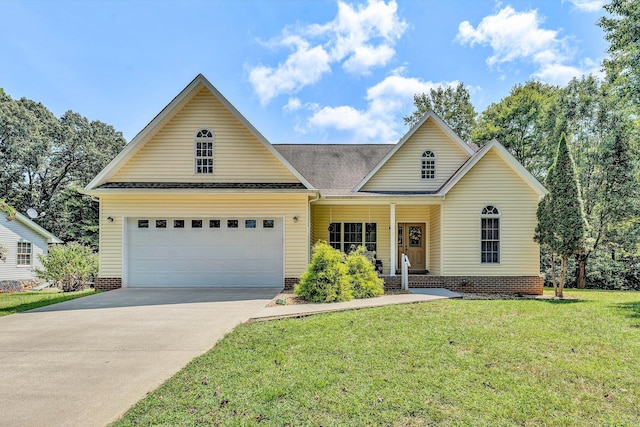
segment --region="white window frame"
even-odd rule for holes
[[[210,175],[214,173],[214,135],[213,131],[207,128],[201,128],[195,132],[194,139],[194,174],[201,175]],[[206,143],[205,147],[201,146]],[[204,164],[205,161],[208,164]]]
[[[434,151],[430,150],[426,150],[422,152],[420,162],[421,160],[421,180],[426,181],[432,181],[437,179],[437,157]],[[426,176],[431,175],[433,176]]]
[[[347,221],[343,222],[331,222],[329,226],[336,225],[340,226],[340,231],[329,231],[329,245],[345,253],[351,252],[344,245],[348,243],[352,245],[363,246],[368,250],[372,247],[376,248],[372,252],[377,253],[377,248],[378,228],[376,222],[368,222]],[[361,224],[361,242],[345,242],[345,232],[346,224]],[[376,229],[375,234],[375,241],[371,242],[367,239],[369,233],[367,230],[367,225],[374,224]],[[334,238],[338,236],[339,240],[332,239],[332,233]]]
[[[501,240],[502,235],[501,228],[502,224],[501,217],[501,211],[496,205],[487,205],[481,210],[480,219],[480,260],[481,264],[493,265],[501,263],[501,253],[502,255]],[[485,227],[483,223],[488,219],[497,220],[497,226]],[[497,250],[491,250],[485,249],[485,243],[497,243]],[[490,237],[484,234],[490,232],[497,233],[497,236],[493,235]],[[493,254],[497,255],[496,259],[493,258]],[[491,256],[491,260],[487,260],[489,256]]]
[[[31,267],[33,262],[33,244],[28,241],[17,241],[16,265],[18,267]],[[25,246],[28,247],[28,252],[25,251]],[[27,257],[28,263],[23,260]]]

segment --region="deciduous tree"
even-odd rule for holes
[[[522,164],[535,176],[542,180],[551,163],[553,151],[547,144],[547,134],[550,112],[554,104],[559,91],[558,87],[535,81],[530,81],[523,85],[516,85],[511,91],[509,95],[497,103],[491,104],[485,111],[481,113],[477,125],[472,134],[473,142],[481,146],[494,139],[498,140]]]
[[[446,88],[440,87],[430,90],[429,94],[423,93],[414,95],[414,103],[416,110],[410,115],[404,118],[405,124],[414,125],[422,118],[427,111],[431,110],[435,113],[462,139],[470,142],[472,129],[475,127],[477,114],[473,105],[470,100],[470,93],[463,83],[459,83],[456,87],[448,86]]]
[[[69,110],[58,119],[43,104],[24,98],[15,101],[0,88],[0,194],[19,211],[24,212],[31,207],[40,212],[46,212],[45,216],[35,220],[41,225],[55,233],[65,234],[66,230],[63,226],[65,198],[62,193],[70,186],[83,187],[123,148],[126,142],[120,132],[115,131],[113,127],[99,121],[90,121],[79,114]],[[95,203],[88,198],[81,198],[82,203],[87,203],[86,210],[91,211]],[[75,238],[93,246],[92,237],[88,235],[89,240]],[[98,220],[94,214],[90,218]]]
[[[629,99],[638,107],[640,107],[640,24],[640,0],[612,0],[609,4],[603,7],[610,14],[601,18],[597,23],[605,31],[605,38],[609,43],[609,57],[603,62],[609,81],[613,83],[617,89],[616,96],[622,99]]]

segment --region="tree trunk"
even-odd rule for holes
[[[557,289],[556,290],[556,297],[561,298],[563,298],[563,291],[565,283],[567,266],[567,255],[562,254],[561,259],[561,265],[560,276],[559,285]]]
[[[556,280],[555,263],[555,259],[553,251],[551,253],[551,272],[552,282],[554,290],[554,295],[558,296],[557,295],[557,284]]]
[[[588,255],[584,255],[580,254],[582,255],[578,255],[578,268],[577,287],[580,289],[585,289],[586,281],[586,266]]]

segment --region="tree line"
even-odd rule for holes
[[[25,98],[13,99],[0,87],[0,198],[5,199],[6,203],[20,212],[25,212],[30,208],[42,215],[34,220],[64,241],[75,241],[98,250],[98,204],[89,197],[78,192],[123,148],[126,142],[122,134],[109,125],[96,120],[92,121],[73,111],[68,111],[58,118],[42,104]]]

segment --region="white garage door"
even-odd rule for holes
[[[225,218],[128,218],[126,228],[126,266],[127,286],[283,286],[283,227],[282,218],[269,217]]]

